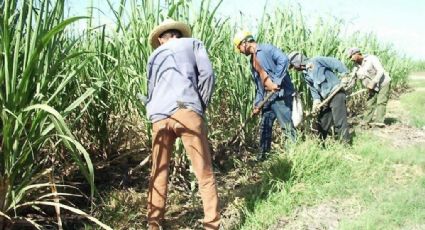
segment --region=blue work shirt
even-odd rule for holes
[[[308,60],[306,65],[307,69],[304,73],[304,79],[308,85],[311,93],[314,100],[322,100],[326,98],[333,90],[335,88],[340,84],[340,80],[335,73],[347,74],[348,70],[342,62],[335,58],[318,56]]]
[[[291,80],[288,70],[289,65],[289,61],[287,57],[281,50],[274,46],[269,44],[257,44],[256,56],[261,66],[266,72],[268,76],[269,76],[273,83],[277,84],[280,88],[276,95],[278,96],[273,99],[286,97],[291,96],[294,92],[294,87]],[[266,91],[258,73],[252,65],[251,72],[252,70],[252,77],[256,87],[256,96],[254,102],[254,106],[256,106],[264,99],[266,95]],[[252,62],[252,56],[251,58],[251,64]]]
[[[154,122],[170,117],[173,114],[180,108],[187,108],[192,110],[202,116],[205,111],[213,92],[214,86],[215,78],[212,66],[205,48],[202,42],[193,38],[180,38],[178,39],[172,39],[157,48],[150,56],[148,60],[147,76],[148,80],[148,97],[146,106],[149,119]]]

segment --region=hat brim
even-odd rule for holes
[[[154,49],[160,46],[160,44],[158,40],[158,37],[163,33],[168,30],[174,29],[179,31],[182,33],[182,37],[191,37],[191,31],[190,27],[186,24],[182,22],[175,21],[165,24],[161,24],[154,28],[151,32],[149,36],[149,40],[151,45]]]

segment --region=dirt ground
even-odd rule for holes
[[[416,128],[409,125],[408,117],[408,113],[403,109],[399,99],[393,99],[388,102],[387,109],[386,120],[389,120],[394,123],[382,129],[374,129],[373,133],[378,136],[390,140],[390,143],[395,147],[404,147],[417,144],[425,144],[425,127],[420,128]],[[425,72],[413,74],[409,77],[410,80],[419,81],[425,81]],[[425,87],[416,87],[410,90],[414,91],[425,91]]]
[[[348,218],[352,219],[359,215],[362,211],[360,204],[354,199],[349,199],[345,200],[338,200],[328,201],[314,206],[300,207],[296,210],[292,216],[280,218],[276,223],[269,228],[275,230],[282,229],[337,229],[341,220]],[[386,120],[391,123],[384,128],[372,128],[365,131],[374,133],[373,134],[388,140],[396,148],[402,148],[419,144],[425,145],[425,127],[421,128],[412,127],[408,125],[408,117],[407,112],[403,110],[399,98],[397,97],[390,100],[387,106]],[[410,75],[409,79],[416,81],[425,81],[425,72]],[[425,91],[425,87],[417,87],[409,90],[420,91]],[[423,175],[422,169],[419,175]]]

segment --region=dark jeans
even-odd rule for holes
[[[329,106],[321,111],[318,117],[319,129],[320,134],[323,139],[326,138],[333,123],[335,131],[339,138],[346,142],[346,143],[350,143],[351,139],[349,132],[349,129],[347,121],[346,95],[344,92],[343,92],[338,92],[332,99],[329,104]]]
[[[263,153],[269,152],[271,148],[272,137],[272,133],[273,123],[277,117],[280,127],[284,129],[286,138],[291,140],[295,142],[296,134],[291,118],[292,110],[292,97],[287,97],[285,98],[279,98],[273,101],[262,109],[262,117],[260,127],[260,151]]]

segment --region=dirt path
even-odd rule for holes
[[[394,123],[382,129],[377,129],[371,130],[374,134],[385,139],[390,140],[390,143],[395,147],[405,147],[417,144],[425,144],[425,127],[419,128],[413,127],[409,125],[409,116],[407,111],[405,111],[399,99],[393,99],[388,102],[387,109],[386,119],[392,121]],[[425,86],[425,72],[420,73],[416,73],[409,76],[409,81],[424,82],[423,86]],[[411,91],[425,91],[425,87],[418,87],[414,87]]]
[[[280,218],[275,224],[268,228],[271,229],[337,229],[342,219],[354,219],[361,214],[362,210],[361,206],[356,199],[348,199],[342,200],[334,200],[321,203],[314,206],[300,207],[296,210],[292,216]],[[409,125],[408,114],[403,108],[398,97],[390,100],[387,106],[387,111],[386,118],[392,123],[384,128],[374,128],[366,131],[387,140],[396,148],[404,148],[410,146],[421,144],[425,145],[425,128],[416,128]],[[424,81],[421,85],[425,86],[425,72],[413,74],[409,77],[409,81]],[[414,87],[413,91],[425,91],[425,87]]]

